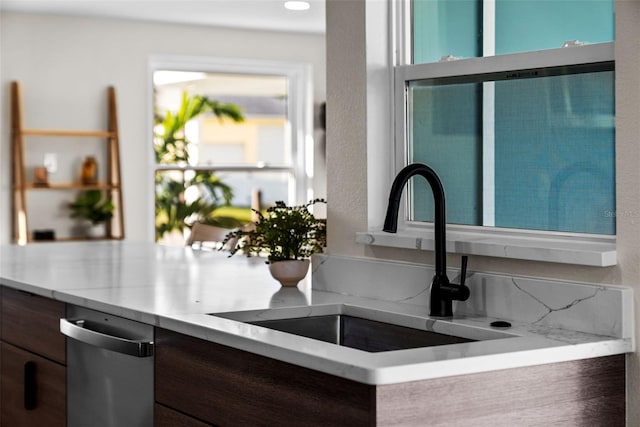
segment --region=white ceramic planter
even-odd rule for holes
[[[98,224],[90,224],[86,231],[87,235],[88,238],[93,239],[105,238],[106,234],[105,223],[100,223]]]
[[[279,261],[269,264],[269,269],[272,276],[281,283],[282,286],[289,287],[297,286],[300,281],[306,276],[309,268],[310,260],[306,259],[307,260],[293,260]]]
[[[106,234],[106,224],[104,223],[93,224],[90,220],[81,220],[77,226],[77,231],[79,235],[88,239],[98,239],[105,238]]]

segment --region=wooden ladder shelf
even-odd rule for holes
[[[108,119],[107,130],[86,131],[81,130],[38,129],[24,128],[23,121],[22,89],[19,82],[15,81],[11,84],[11,127],[13,176],[13,239],[16,244],[23,244],[37,240],[30,234],[29,221],[30,212],[27,208],[27,192],[34,190],[76,191],[99,190],[105,193],[112,201],[115,206],[115,211],[111,220],[106,222],[104,239],[124,239],[124,226],[119,147],[119,140],[116,103],[116,93],[114,87],[107,87]],[[64,182],[52,182],[45,185],[37,185],[32,181],[27,180],[27,166],[25,162],[25,148],[27,137],[74,138],[101,138],[106,142],[106,169],[104,179],[91,184],[85,184],[80,181]],[[53,239],[56,240],[83,240],[83,236],[73,236]]]

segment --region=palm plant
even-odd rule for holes
[[[180,107],[176,113],[168,111],[163,115],[159,113],[155,113],[155,124],[162,130],[154,135],[154,144],[156,156],[156,162],[160,164],[173,164],[180,163],[189,164],[189,142],[186,137],[184,131],[187,122],[206,112],[210,112],[220,119],[226,117],[236,122],[243,122],[244,118],[239,107],[234,104],[220,102],[201,95],[191,97],[184,91]]]
[[[206,171],[183,171],[176,174],[156,173],[156,198],[155,202],[156,214],[156,240],[160,240],[165,233],[183,230],[188,220],[215,223],[212,214],[216,208],[223,205],[228,206],[233,198],[233,190],[214,173]],[[233,104],[222,103],[200,95],[191,97],[184,91],[180,107],[176,113],[169,111],[164,115],[156,114],[156,133],[154,137],[154,144],[156,160],[159,164],[189,165],[189,142],[184,131],[187,122],[204,113],[212,113],[219,118],[229,118],[235,122],[240,122],[244,120],[239,107]],[[190,202],[185,199],[185,190],[195,187],[200,195]],[[228,223],[228,219],[221,218],[217,221]]]

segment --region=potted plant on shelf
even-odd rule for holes
[[[115,207],[110,197],[106,197],[101,190],[86,190],[78,193],[74,202],[68,204],[71,211],[71,217],[84,220],[85,224],[84,226],[87,237],[105,237],[104,224],[112,219]]]
[[[309,207],[317,203],[326,203],[325,199],[315,199],[305,204],[297,206],[287,206],[284,202],[278,201],[275,206],[268,208],[265,213],[255,211],[259,220],[249,226],[232,232],[227,235],[222,243],[223,247],[230,241],[237,239],[238,243],[229,250],[231,257],[240,250],[248,256],[255,256],[266,255],[270,271],[273,277],[284,286],[296,286],[301,279],[305,277],[308,270],[311,255],[322,252],[326,244],[326,219],[318,219],[309,211]]]

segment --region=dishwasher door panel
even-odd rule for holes
[[[153,356],[137,357],[98,347],[72,338],[67,338],[67,393],[68,427],[123,427],[153,427],[154,360]],[[80,319],[79,324],[94,327],[104,333],[128,339],[147,340],[153,343],[153,326],[74,306],[70,306],[67,311],[67,318],[73,323]]]

